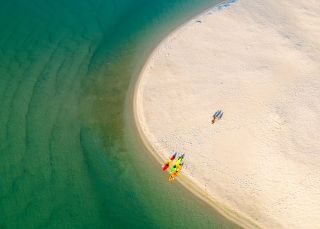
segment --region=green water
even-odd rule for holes
[[[207,0],[112,0],[0,0],[0,199],[0,228],[175,228],[237,228],[204,203],[193,196],[177,183],[170,185],[166,182],[166,177],[160,173],[160,167],[139,143],[132,126],[128,105],[131,98],[128,91],[148,55],[160,40],[175,27],[216,2]]]

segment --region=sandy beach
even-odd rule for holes
[[[180,181],[212,203],[218,209],[233,218],[245,219],[244,227],[282,228],[320,228],[320,194],[320,120],[318,115],[320,111],[320,5],[317,0],[298,1],[280,0],[242,0],[219,5],[193,19],[169,35],[153,52],[143,69],[136,84],[134,100],[135,119],[142,136],[160,162],[166,160],[173,151],[186,153],[185,166]],[[212,114],[219,109],[224,111],[223,119],[211,125]]]

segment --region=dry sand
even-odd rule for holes
[[[145,138],[163,160],[167,159],[172,151],[184,152],[186,165],[183,174],[195,183],[224,209],[230,209],[266,228],[320,228],[320,38],[320,4],[318,0],[241,0],[230,5],[226,4],[209,10],[175,31],[158,46],[149,59],[144,68],[137,83],[135,93],[135,112],[137,123]],[[219,109],[224,110],[224,117],[212,126],[211,122],[212,114]]]

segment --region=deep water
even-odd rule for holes
[[[24,228],[207,228],[233,228],[234,226],[205,204],[196,198],[177,183],[169,185],[159,166],[149,154],[139,144],[131,145],[136,137],[127,132],[131,127],[126,114],[129,88],[153,48],[174,28],[216,2],[206,0],[21,0],[0,0],[0,199],[0,229]]]

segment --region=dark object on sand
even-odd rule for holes
[[[223,111],[221,110],[216,111],[213,115],[212,124],[213,124],[218,120],[220,120],[223,116]]]

